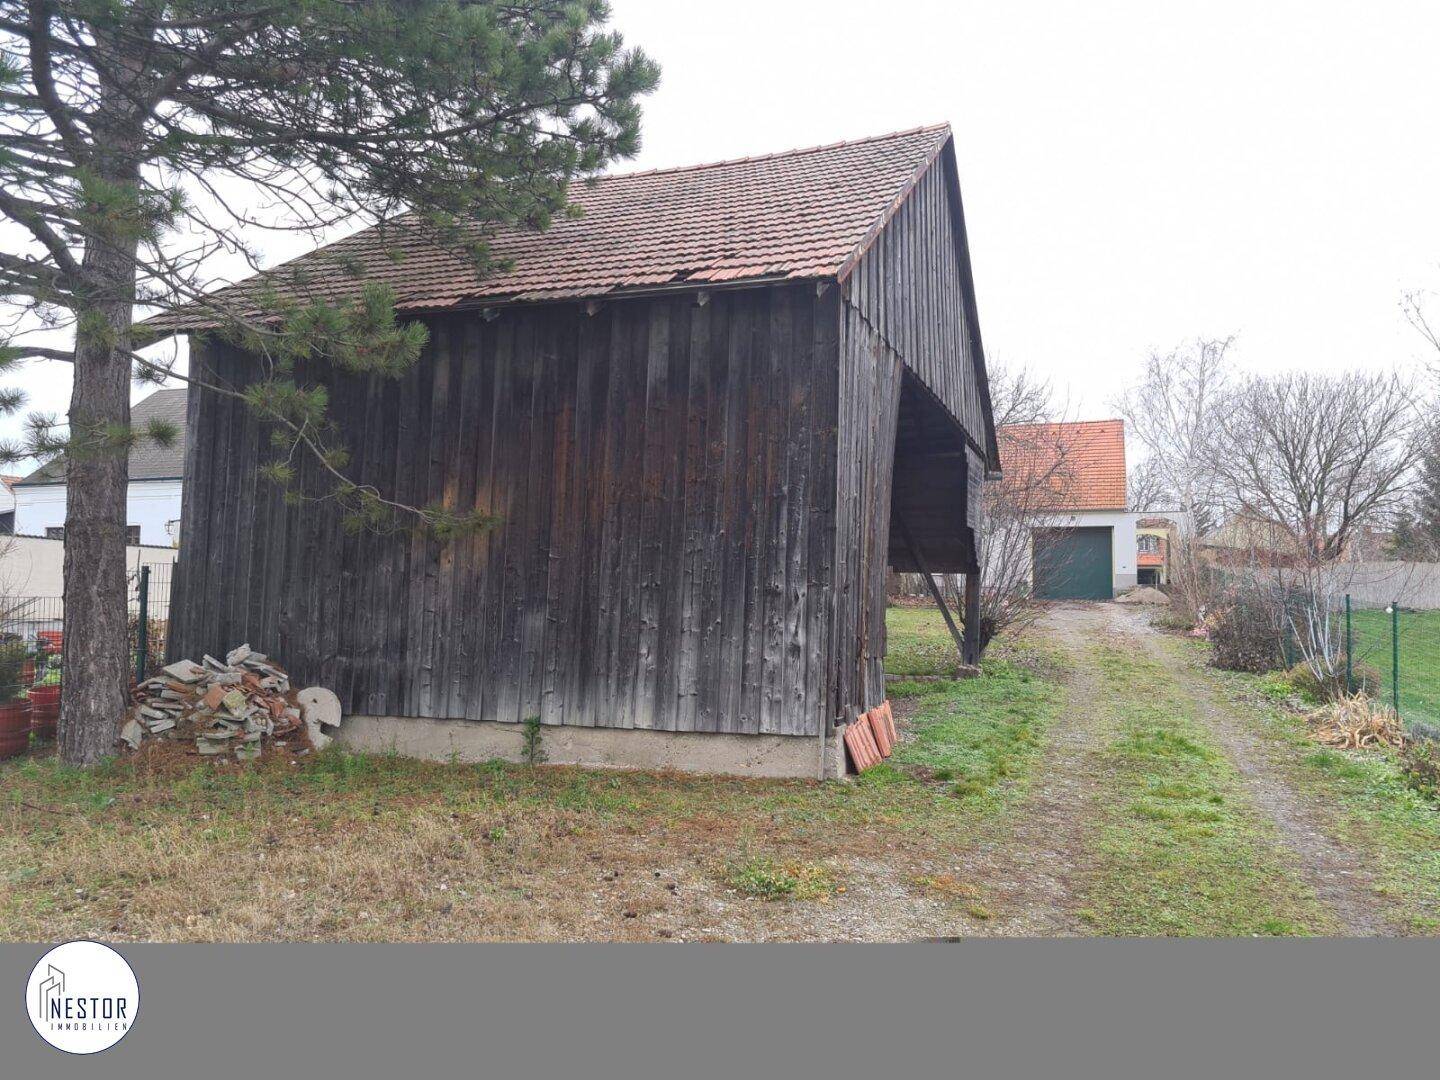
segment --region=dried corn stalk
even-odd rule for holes
[[[1387,708],[1364,694],[1358,694],[1343,696],[1310,713],[1307,718],[1317,739],[1326,745],[1346,749],[1361,749],[1379,747],[1402,748],[1407,740],[1397,716]]]

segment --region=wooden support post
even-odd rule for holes
[[[961,647],[962,661],[969,666],[978,666],[980,657],[980,574],[978,570],[966,573],[963,615],[963,643]]]
[[[963,637],[954,620],[942,593],[936,584],[921,553],[918,545],[901,515],[892,509],[892,520],[899,529],[905,545],[936,602],[963,661],[965,650]],[[968,599],[968,576],[967,578],[967,601]]]

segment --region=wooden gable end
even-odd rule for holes
[[[964,430],[968,442],[994,466],[999,466],[993,427],[953,153],[948,143],[936,159],[926,168],[885,225],[841,279],[844,298],[906,364]]]

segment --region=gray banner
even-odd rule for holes
[[[140,979],[141,1007],[134,1028],[117,1046],[90,1058],[65,1056],[43,1043],[31,1029],[22,1000],[26,979],[43,946],[0,945],[0,1076],[9,1077],[367,1077],[703,1077],[1000,1076],[1207,1077],[1290,1076],[1434,1075],[1440,942],[1115,942],[1051,941],[878,946],[757,945],[128,945],[120,947]]]

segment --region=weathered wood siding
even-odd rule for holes
[[[877,444],[894,445],[894,408],[880,362],[844,391],[847,430],[868,449],[837,456],[839,299],[809,285],[717,292],[702,307],[693,295],[615,302],[588,317],[577,304],[507,309],[490,323],[473,313],[434,318],[426,356],[402,381],[335,376],[330,410],[353,453],[352,474],[397,501],[479,508],[501,517],[496,529],[446,545],[413,535],[348,534],[331,504],[288,505],[279,489],[256,478],[256,465],[273,454],[261,425],[238,402],[192,392],[180,557],[170,642],[172,656],[212,653],[245,641],[286,661],[298,681],[334,687],[348,712],[616,727],[816,735],[839,713],[834,693],[852,694],[855,667],[837,689],[833,650],[851,651],[854,620],[875,622],[856,569],[875,577],[860,548],[885,545],[877,508],[888,505],[888,473]],[[249,357],[208,344],[195,354],[237,385],[247,379]],[[316,467],[301,454],[303,488],[322,489]],[[843,491],[846,538],[836,539],[836,487]],[[843,611],[834,610],[838,574],[847,586]]]
[[[838,664],[837,700],[842,714],[851,717],[885,699],[883,660],[886,649],[885,610],[892,481],[903,367],[898,356],[852,306],[844,305],[841,331],[838,490],[840,494],[836,516],[836,615],[832,633]]]
[[[980,373],[983,363],[975,354],[974,307],[968,288],[968,267],[962,267],[958,246],[961,209],[951,175],[954,165],[948,154],[942,154],[917,182],[912,191],[842,283],[845,297],[940,401],[982,454],[988,448],[986,391]]]
[[[912,568],[890,537],[891,504],[902,510],[932,570],[953,572],[974,569],[976,536],[973,527],[979,488],[975,473],[993,449],[988,400],[952,157],[944,152],[924,174],[842,283],[840,501],[837,519],[837,616],[833,636],[839,656],[838,699],[851,715],[884,699],[885,577],[889,565]]]

